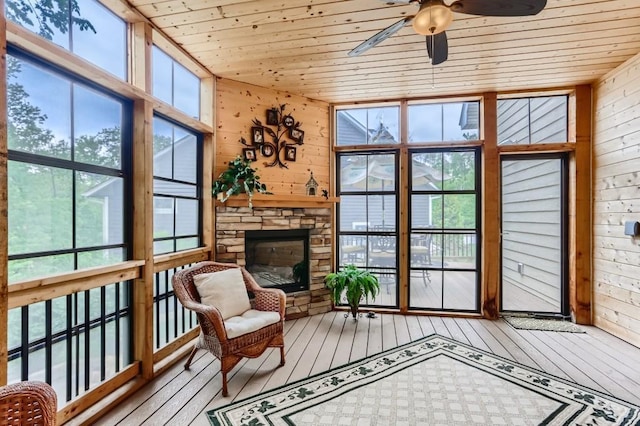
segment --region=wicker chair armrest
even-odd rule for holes
[[[227,340],[226,330],[224,326],[224,320],[219,310],[215,307],[189,300],[185,300],[182,304],[187,309],[191,310],[204,317],[209,321],[214,328],[216,334],[221,341]]]
[[[0,387],[0,410],[6,415],[2,419],[8,422],[2,424],[32,424],[35,419],[39,419],[38,424],[45,426],[52,426],[56,424],[57,407],[57,396],[54,389],[47,383],[36,381],[25,381],[7,385]]]
[[[282,319],[284,319],[286,302],[286,295],[282,290],[276,289],[269,289],[258,287],[253,290],[255,298],[255,309],[261,311],[268,311],[279,312]]]

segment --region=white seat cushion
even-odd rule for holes
[[[260,311],[251,309],[245,312],[241,315],[232,317],[225,320],[224,324],[228,338],[230,339],[244,335],[258,330],[266,326],[276,323],[281,320],[278,312],[266,311]]]
[[[238,316],[251,309],[251,307],[248,295],[240,268],[231,268],[226,270],[210,273],[194,275],[193,280],[201,299],[201,303],[209,306],[213,306],[218,309],[225,320],[232,317]]]

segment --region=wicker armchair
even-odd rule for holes
[[[0,388],[0,425],[37,425],[48,426],[56,424],[57,406],[57,397],[55,392],[49,384],[43,382],[31,381],[26,381],[7,385]]]
[[[285,295],[283,291],[275,289],[267,289],[260,287],[249,273],[244,269],[235,264],[221,263],[206,261],[192,267],[175,273],[172,279],[174,292],[184,307],[196,312],[201,330],[200,335],[185,365],[185,369],[188,369],[194,356],[198,349],[206,349],[221,361],[222,385],[222,395],[227,397],[227,373],[244,357],[255,358],[261,355],[269,347],[280,348],[280,366],[285,365],[283,327],[285,311]],[[228,338],[223,318],[219,310],[215,307],[202,304],[193,277],[199,274],[221,271],[232,268],[240,268],[246,289],[254,294],[253,309],[261,311],[279,312],[280,321],[249,333],[232,338]]]

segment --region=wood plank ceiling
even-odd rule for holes
[[[358,57],[348,57],[347,52],[369,37],[403,17],[417,13],[418,5],[389,5],[380,0],[128,0],[158,28],[217,76],[284,91],[334,103],[518,90],[538,89],[588,83],[603,75],[640,51],[640,0],[548,0],[546,8],[537,16],[521,18],[477,17],[457,13],[447,32],[449,43],[449,60],[433,68],[427,60],[424,36],[416,35],[410,25]]]

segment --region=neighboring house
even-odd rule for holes
[[[185,234],[192,234],[193,220],[183,221],[175,220],[174,215],[183,217],[188,215],[180,215],[181,201],[174,196],[197,197],[195,186],[177,183],[161,179],[154,179],[154,237],[162,237]],[[187,135],[154,155],[154,177],[159,177],[192,183],[196,182],[196,169],[194,161],[198,156],[198,146],[194,135]],[[112,178],[84,193],[84,196],[94,198],[101,201],[103,205],[103,243],[109,244],[115,241],[120,242],[123,223],[123,198],[122,178]],[[197,211],[195,216],[197,224]]]
[[[395,167],[391,156],[383,155],[379,156],[374,155],[369,157],[358,156],[350,157],[343,157],[340,171],[340,180],[342,185],[362,191],[388,191],[394,188],[395,182]],[[360,207],[341,210],[340,221],[342,231],[354,230],[362,231],[367,229],[367,222],[369,227],[377,225],[391,225],[396,223],[395,209],[385,208],[386,203],[396,206],[391,194],[387,196],[360,196]],[[381,121],[376,129],[368,129],[359,121],[346,111],[341,111],[337,116],[337,130],[340,144],[393,144],[398,143]],[[422,189],[438,189],[433,181],[441,181],[442,177],[439,171],[420,161],[414,161],[412,167],[413,185]],[[412,201],[412,214],[414,227],[429,227],[432,223],[431,197],[418,197]],[[362,212],[368,211],[363,205],[367,203],[379,203],[380,209],[368,209],[370,217],[362,218]]]

